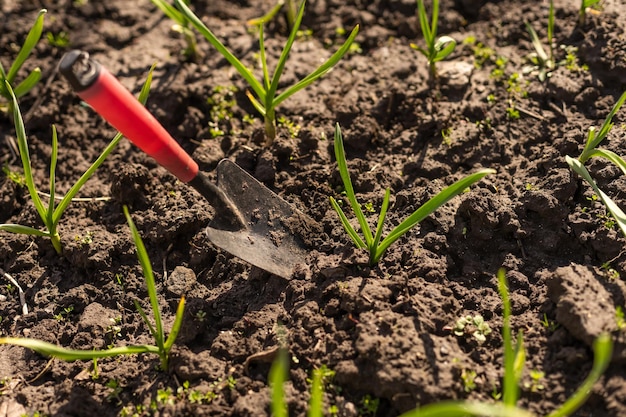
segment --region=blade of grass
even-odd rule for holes
[[[276,359],[272,365],[268,378],[271,386],[271,409],[273,417],[288,417],[287,407],[284,396],[284,390],[283,385],[287,378],[289,362],[287,351],[285,348],[280,348]]]
[[[38,83],[41,78],[41,71],[39,67],[37,67],[21,82],[14,88],[14,93],[18,99],[27,93]]]
[[[334,146],[335,154],[340,174],[346,193],[347,197],[360,225],[363,234],[365,238],[366,247],[370,248],[373,239],[371,230],[357,200],[355,195],[347,165],[341,130],[338,123],[337,125],[336,123],[334,141]]]
[[[133,239],[136,246],[137,257],[141,265],[153,314],[155,329],[155,339],[156,343],[159,348],[159,352],[163,352],[165,339],[156,289],[156,285],[150,260],[148,257],[147,252],[137,229],[129,213],[128,207],[124,205],[123,209],[127,222],[130,228]]]
[[[22,163],[25,178],[28,190],[34,205],[41,219],[45,221],[46,217],[46,211],[36,189],[32,172],[30,158],[25,131],[24,124],[16,97],[8,80],[5,80],[5,87],[10,94],[13,106],[13,115],[19,151]]]
[[[149,345],[140,345],[117,347],[105,350],[78,350],[68,349],[46,342],[34,339],[22,338],[5,337],[0,339],[0,345],[5,344],[15,345],[28,348],[42,355],[53,357],[66,361],[85,360],[91,360],[95,358],[112,357],[120,355],[146,353],[158,353],[158,347]]]
[[[436,404],[430,404],[415,410],[410,411],[401,415],[400,417],[465,417],[469,416],[484,417],[536,417],[532,413],[516,407],[510,407],[500,404],[493,404],[469,402],[451,401],[444,401]]]
[[[566,161],[571,168],[579,175],[593,188],[595,192],[601,199],[604,204],[615,220],[623,234],[626,236],[626,214],[614,203],[610,197],[600,190],[588,171],[579,160],[566,156]]]
[[[349,36],[341,47],[325,62],[313,72],[294,85],[288,88],[283,92],[274,98],[273,105],[277,106],[286,99],[302,89],[306,87],[324,75],[338,63],[344,55],[348,52],[358,33],[360,26],[356,25]]]
[[[626,90],[617,101],[604,121],[598,133],[594,135],[595,131],[590,129],[590,131],[588,139],[584,149],[579,159],[583,163],[587,161],[590,157],[588,154],[600,144],[606,137],[613,125],[612,119],[619,110],[626,100]]]
[[[312,376],[311,393],[307,417],[323,417],[323,412],[322,408],[323,404],[323,394],[324,392],[322,380],[322,373],[320,369],[315,369]]]
[[[592,369],[590,373],[583,383],[571,397],[557,410],[549,414],[548,417],[563,417],[572,415],[587,399],[591,393],[593,386],[600,378],[609,365],[611,360],[612,352],[612,342],[609,334],[603,334],[597,338],[593,345],[594,355],[594,361]]]
[[[6,75],[6,79],[11,85],[19,70],[34,48],[41,37],[42,31],[43,31],[44,17],[47,12],[46,8],[39,11],[39,12],[35,22],[28,34],[17,56]]]
[[[0,230],[9,232],[22,234],[29,235],[33,235],[37,236],[46,237],[50,236],[49,232],[40,230],[30,227],[17,224],[0,224]]]
[[[340,220],[344,228],[350,237],[357,247],[357,248],[362,249],[367,248],[367,245],[363,241],[355,230],[350,223],[345,214],[337,202],[333,197],[330,197],[330,201],[332,206],[340,217]]]
[[[183,296],[180,300],[177,308],[175,317],[174,322],[171,329],[168,337],[164,344],[164,348],[168,353],[172,347],[179,333],[181,327],[184,314],[185,304],[185,297]]]
[[[429,200],[406,219],[397,226],[384,238],[376,249],[375,262],[378,262],[388,247],[425,218],[451,199],[459,194],[476,182],[487,175],[497,172],[492,169],[483,169],[454,183],[446,188]]]

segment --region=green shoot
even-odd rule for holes
[[[301,3],[291,32],[283,49],[275,69],[271,77],[267,63],[264,36],[264,26],[278,11],[284,3],[280,2],[266,15],[247,23],[258,27],[259,35],[260,56],[263,75],[263,81],[257,80],[252,71],[248,68],[236,57],[227,48],[189,8],[183,0],[176,0],[176,5],[181,12],[190,22],[196,28],[239,73],[247,82],[252,90],[248,92],[248,96],[256,110],[264,117],[266,138],[270,144],[276,137],[276,121],[275,108],[286,99],[311,84],[324,75],[339,62],[342,57],[348,52],[359,30],[358,24],[353,30],[342,46],[327,60],[314,71],[293,85],[287,88],[281,93],[277,92],[280,79],[292,46],[296,38],[304,14],[305,0]]]
[[[342,136],[338,123],[335,128],[334,145],[336,158],[347,197],[359,223],[363,238],[356,231],[335,199],[330,197],[331,204],[337,213],[345,230],[358,248],[367,249],[369,253],[369,261],[371,265],[377,264],[387,249],[392,244],[432,213],[451,199],[464,191],[473,184],[489,174],[496,173],[491,169],[483,169],[460,180],[443,190],[428,201],[392,230],[385,238],[381,240],[384,222],[389,205],[390,189],[386,190],[378,220],[377,227],[373,233],[356,198],[348,170]]]
[[[287,350],[283,347],[278,350],[278,355],[272,366],[268,377],[271,389],[271,409],[273,417],[288,417],[288,412],[284,396],[284,390],[283,386],[288,377],[289,359]]]
[[[586,19],[587,9],[591,8],[596,5],[600,3],[600,0],[581,0],[581,5],[579,11],[579,18],[578,22],[579,26],[583,26],[585,23]]]
[[[566,161],[572,170],[584,179],[592,188],[602,201],[607,209],[614,219],[624,236],[626,236],[626,215],[612,199],[601,190],[599,188],[589,172],[584,165],[590,158],[595,157],[603,158],[614,164],[626,175],[626,161],[615,153],[607,149],[597,148],[600,144],[607,136],[613,125],[612,119],[619,110],[626,100],[626,92],[624,92],[615,104],[598,132],[594,126],[590,128],[584,148],[581,154],[577,159],[566,155]]]
[[[538,78],[542,83],[555,67],[553,38],[554,30],[554,9],[553,0],[550,0],[549,5],[549,12],[547,34],[547,40],[549,48],[549,55],[545,51],[536,31],[534,29],[528,22],[525,22],[526,27],[531,39],[532,44],[535,52],[530,55],[530,59],[534,67],[538,68]]]
[[[57,132],[55,126],[52,127],[52,147],[49,176],[49,184],[50,190],[47,204],[43,202],[35,185],[32,170],[24,124],[16,96],[9,83],[5,80],[5,87],[11,96],[14,120],[19,151],[23,168],[26,185],[34,205],[45,227],[45,231],[33,227],[16,224],[0,224],[0,230],[15,233],[46,237],[50,238],[54,249],[58,254],[62,254],[62,245],[58,227],[60,220],[71,202],[83,186],[96,171],[123,138],[122,134],[118,133],[94,162],[87,170],[61,199],[56,206],[55,185],[55,174],[58,152],[58,145]],[[146,101],[149,93],[152,78],[152,74],[155,67],[154,65],[149,72],[138,99],[143,105]]]
[[[157,297],[155,283],[151,265],[143,242],[129,214],[126,206],[124,206],[124,213],[130,228],[136,247],[138,259],[142,267],[155,322],[153,327],[142,308],[136,303],[140,314],[155,339],[156,345],[140,345],[116,347],[103,350],[80,350],[68,349],[46,342],[35,339],[26,338],[4,337],[0,338],[0,345],[9,344],[21,346],[35,351],[43,355],[57,358],[65,361],[86,360],[94,360],[105,357],[112,357],[120,355],[148,353],[159,354],[161,370],[168,370],[169,353],[181,328],[185,304],[184,296],[179,302],[170,334],[165,339]]]
[[[180,12],[168,2],[164,0],[151,0],[153,4],[157,7],[168,17],[175,22],[171,29],[176,32],[182,35],[185,41],[186,46],[183,52],[184,56],[192,60],[196,60],[199,56],[195,34],[190,27],[190,23],[186,16]],[[190,0],[183,0],[188,5]]]
[[[427,13],[424,4],[424,0],[417,0],[418,14],[421,29],[426,46],[425,49],[414,44],[409,45],[414,49],[417,50],[425,56],[429,65],[429,74],[430,80],[434,82],[437,76],[435,63],[446,59],[454,50],[456,46],[456,41],[452,38],[448,36],[444,36],[437,38],[437,32],[439,9],[439,0],[433,0],[433,8],[432,12],[431,23],[429,23]]]
[[[515,345],[512,340],[510,323],[511,307],[504,269],[497,273],[500,294],[503,301],[503,320],[504,364],[503,399],[501,403],[491,404],[466,401],[445,401],[425,406],[405,413],[400,417],[464,417],[468,416],[485,417],[535,417],[535,414],[517,407],[516,403],[519,395],[519,385],[524,365],[525,355],[520,332]],[[599,379],[610,363],[612,352],[612,343],[609,334],[603,334],[597,338],[594,344],[594,360],[591,372],[572,396],[558,409],[550,413],[547,417],[564,417],[572,415],[588,398],[594,385]]]
[[[7,73],[0,62],[0,96],[7,100],[8,111],[11,115],[13,111],[12,95],[18,98],[28,93],[37,84],[41,77],[41,71],[38,67],[31,71],[27,77],[14,87],[15,78],[24,63],[40,39],[43,31],[44,17],[47,12],[46,8],[39,11],[39,12],[34,24],[30,30],[15,60],[10,67]],[[7,84],[11,89],[7,88]]]

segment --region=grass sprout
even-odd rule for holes
[[[263,76],[261,81],[257,80],[253,72],[242,63],[213,33],[202,21],[199,17],[192,12],[183,0],[175,0],[177,7],[188,20],[239,73],[248,83],[252,91],[248,91],[248,96],[255,109],[264,117],[266,138],[270,144],[276,137],[276,119],[275,110],[277,106],[292,95],[306,87],[327,73],[330,69],[336,65],[349,50],[359,30],[358,24],[353,30],[342,46],[315,70],[280,93],[277,90],[289,54],[297,35],[304,13],[306,1],[302,1],[299,8],[291,31],[272,75],[271,76],[268,67],[265,44],[264,25],[283,7],[283,2],[279,2],[272,10],[262,17],[248,21],[249,25],[258,27],[260,55]]]
[[[369,261],[371,265],[378,263],[388,247],[436,210],[457,195],[463,192],[473,184],[489,174],[496,173],[494,169],[482,169],[456,182],[443,190],[424,204],[392,230],[386,237],[382,238],[383,227],[389,205],[390,189],[386,189],[375,232],[372,232],[359,203],[356,198],[348,170],[342,136],[338,123],[335,128],[334,143],[335,154],[346,195],[359,223],[363,238],[356,232],[339,204],[334,198],[330,197],[331,204],[337,213],[345,230],[358,248],[367,249],[369,253]]]
[[[414,49],[417,50],[425,56],[429,65],[429,72],[430,80],[434,81],[437,75],[436,68],[436,63],[448,57],[454,50],[456,46],[456,42],[451,36],[442,36],[437,39],[437,31],[439,12],[439,0],[433,0],[431,22],[429,23],[423,0],[417,0],[418,15],[421,29],[426,46],[426,49],[414,44],[409,45]]]
[[[533,65],[538,71],[538,79],[542,82],[549,76],[551,71],[555,69],[554,46],[554,7],[553,0],[550,0],[549,5],[549,9],[547,33],[547,39],[549,51],[549,55],[545,50],[541,42],[537,33],[531,25],[525,20],[525,25],[530,36],[535,53],[530,54],[530,60]]]
[[[169,335],[166,339],[163,328],[161,314],[159,308],[153,271],[145,247],[125,205],[124,213],[131,231],[136,247],[138,259],[142,267],[154,320],[154,326],[150,321],[138,302],[135,303],[140,314],[155,339],[156,345],[136,345],[116,347],[103,350],[81,350],[69,349],[36,339],[9,337],[0,337],[0,345],[5,344],[18,345],[35,351],[43,355],[57,358],[65,361],[88,360],[95,360],[99,358],[133,354],[150,353],[159,355],[161,370],[168,370],[169,353],[181,328],[185,304],[185,297],[181,298],[177,308],[175,318]]]
[[[0,62],[0,94],[7,102],[7,112],[13,115],[13,105],[12,96],[21,97],[28,93],[39,81],[41,77],[41,71],[39,67],[33,69],[25,79],[15,85],[15,78],[26,60],[31,53],[42,36],[44,21],[44,17],[47,12],[47,9],[41,9],[23,44],[20,49],[17,56],[7,72]]]
[[[44,225],[44,230],[29,226],[17,224],[0,224],[0,230],[8,232],[38,236],[50,238],[52,245],[57,253],[61,254],[63,249],[58,228],[62,216],[74,198],[83,186],[96,171],[108,156],[116,147],[123,137],[121,133],[117,134],[93,163],[63,197],[57,203],[56,188],[56,169],[58,154],[58,141],[56,127],[52,125],[52,148],[49,173],[49,186],[48,201],[44,202],[40,196],[40,191],[37,190],[33,176],[27,138],[24,125],[17,98],[8,81],[5,81],[5,86],[11,97],[18,147],[24,173],[24,179],[32,201]],[[146,101],[149,93],[152,78],[152,74],[155,67],[154,65],[149,72],[138,99],[143,105]]]
[[[151,0],[151,2],[165,14],[169,18],[175,23],[171,28],[175,32],[181,34],[187,45],[183,51],[184,56],[192,60],[196,60],[199,56],[199,52],[197,48],[197,43],[195,35],[190,26],[190,23],[186,16],[165,0]],[[188,5],[190,0],[183,0]]]
[[[485,403],[465,401],[445,401],[424,406],[406,413],[400,417],[463,417],[467,416],[494,417],[536,417],[535,413],[519,408],[516,404],[519,398],[519,387],[525,360],[522,333],[518,334],[515,342],[513,339],[510,321],[511,313],[511,306],[504,269],[497,273],[500,294],[503,302],[503,332],[504,354],[504,372],[502,401],[497,403]],[[594,385],[599,379],[610,363],[612,352],[612,342],[608,334],[603,334],[596,339],[593,346],[594,358],[592,369],[587,377],[571,397],[569,397],[561,407],[547,415],[547,417],[564,417],[572,415],[588,398]]]
[[[566,161],[572,170],[585,180],[592,188],[596,194],[601,200],[617,224],[624,236],[626,236],[626,215],[618,205],[606,194],[597,185],[592,176],[585,166],[589,159],[597,157],[605,159],[614,164],[621,170],[623,174],[626,174],[626,161],[614,152],[607,149],[597,148],[604,141],[614,124],[612,120],[626,100],[626,92],[624,92],[615,104],[598,131],[594,126],[590,128],[588,134],[586,143],[582,152],[578,158],[573,158],[566,155]]]

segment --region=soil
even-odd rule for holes
[[[304,263],[289,280],[267,273],[211,245],[204,232],[215,213],[205,200],[124,139],[70,206],[59,224],[64,251],[59,257],[47,239],[1,232],[0,267],[23,287],[29,312],[24,315],[16,289],[5,280],[0,288],[0,334],[32,337],[72,348],[90,349],[152,342],[133,301],[148,307],[146,288],[121,206],[128,206],[152,259],[167,330],[181,295],[187,296],[185,319],[167,372],[159,371],[157,356],[145,355],[98,360],[96,375],[92,363],[51,360],[17,346],[0,346],[0,415],[111,416],[124,415],[269,416],[268,371],[284,331],[291,360],[287,393],[290,415],[306,415],[311,370],[324,365],[336,373],[326,388],[325,407],[337,406],[337,416],[394,416],[420,405],[459,397],[489,402],[502,388],[502,304],[497,291],[496,271],[505,267],[511,293],[514,331],[523,331],[527,359],[520,404],[541,416],[556,408],[572,394],[592,368],[592,340],[603,331],[612,331],[616,342],[614,360],[577,416],[626,416],[626,357],[615,311],[626,304],[624,239],[588,186],[569,170],[564,156],[580,154],[589,126],[600,126],[626,84],[626,15],[623,0],[604,1],[602,10],[590,13],[584,26],[578,26],[578,2],[556,0],[555,53],[559,65],[543,83],[528,67],[532,46],[523,21],[530,21],[545,43],[548,2],[522,1],[442,0],[439,33],[453,36],[459,43],[450,59],[439,63],[437,86],[429,83],[426,59],[409,45],[421,41],[414,0],[370,1],[311,0],[307,5],[302,34],[294,45],[280,88],[304,76],[342,43],[341,30],[360,24],[359,46],[325,77],[284,102],[277,110],[285,119],[272,146],[263,145],[263,123],[247,99],[245,82],[206,41],[197,36],[201,56],[194,61],[181,56],[185,41],[170,30],[172,24],[148,0],[0,2],[0,58],[7,69],[41,6],[48,9],[44,33],[68,33],[71,48],[86,50],[137,94],[151,65],[157,62],[148,108],[212,179],[219,159],[230,158],[323,227]],[[37,65],[43,70],[42,82],[21,101],[38,188],[47,192],[52,123],[59,131],[58,193],[65,193],[112,139],[116,131],[79,100],[55,69],[67,49],[42,39],[18,79]],[[354,248],[327,198],[341,198],[342,184],[334,159],[332,136],[335,123],[340,123],[357,197],[374,208],[368,219],[374,225],[387,186],[392,194],[386,233],[442,188],[482,167],[498,170],[437,211],[394,245],[376,266],[369,266],[365,252]],[[198,1],[191,6],[243,62],[259,71],[257,35],[247,32],[245,21],[266,12],[274,2],[264,0]],[[42,227],[26,189],[3,175],[0,179],[0,222]],[[594,161],[589,167],[601,188],[624,207],[626,182],[615,167]],[[9,116],[0,114],[1,156],[8,171],[21,173],[21,165],[8,149],[15,132]],[[470,328],[459,337],[451,330],[459,317],[481,315],[493,330],[481,345]],[[275,63],[288,31],[282,14],[266,28],[270,62]],[[604,146],[624,155],[626,116],[619,114]],[[215,394],[194,402],[194,392]],[[545,374],[533,385],[531,371]],[[216,127],[226,132],[213,138]]]

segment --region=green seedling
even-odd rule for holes
[[[190,22],[240,74],[247,82],[252,90],[247,93],[248,97],[255,108],[264,118],[266,138],[270,144],[276,137],[276,119],[275,110],[278,105],[291,96],[317,80],[334,67],[349,50],[359,30],[358,24],[353,30],[341,47],[314,71],[279,94],[277,90],[288,57],[292,46],[296,38],[304,13],[306,1],[301,2],[295,21],[277,64],[273,74],[270,76],[267,61],[264,34],[264,26],[279,10],[284,3],[280,2],[269,12],[260,18],[251,20],[247,23],[258,28],[260,53],[263,77],[262,81],[257,80],[252,71],[248,68],[237,58],[227,48],[189,8],[183,0],[176,0],[176,5],[181,12]]]
[[[62,198],[57,205],[55,179],[58,151],[58,145],[57,132],[55,126],[52,127],[52,148],[49,175],[49,184],[50,190],[47,204],[42,200],[35,184],[32,171],[27,139],[24,124],[16,96],[9,83],[5,81],[4,85],[11,97],[18,147],[24,173],[24,179],[32,201],[44,225],[44,230],[18,224],[0,224],[0,230],[10,232],[50,238],[52,245],[58,254],[62,253],[62,244],[58,229],[59,223],[64,213],[82,187],[96,171],[123,138],[122,134],[118,133],[94,162]],[[138,99],[143,105],[146,101],[149,93],[152,78],[152,74],[155,67],[154,65],[149,72]]]
[[[439,9],[439,0],[433,0],[433,8],[430,24],[427,13],[425,9],[423,0],[417,0],[418,15],[421,29],[426,46],[426,49],[414,44],[409,45],[414,49],[417,50],[425,56],[428,62],[429,68],[429,76],[432,83],[437,77],[436,67],[436,63],[445,59],[453,52],[456,46],[456,42],[451,36],[442,36],[437,39],[437,32]]]
[[[555,66],[553,37],[554,31],[554,9],[553,0],[550,0],[549,5],[549,11],[547,33],[547,39],[549,51],[549,56],[546,52],[539,38],[537,33],[531,25],[527,22],[524,23],[530,36],[533,47],[535,52],[530,55],[530,60],[533,65],[538,71],[538,79],[542,82],[549,76],[551,71],[554,70]]]
[[[598,132],[595,127],[591,127],[588,133],[587,140],[582,152],[578,158],[573,158],[566,155],[566,161],[572,170],[585,180],[592,188],[596,194],[602,201],[608,211],[611,215],[625,237],[626,235],[626,215],[616,203],[598,187],[585,165],[590,159],[596,157],[605,159],[614,164],[626,175],[626,161],[615,153],[607,149],[597,148],[600,144],[607,136],[613,125],[612,119],[626,100],[626,92],[624,92],[615,104]]]
[[[11,98],[14,96],[19,98],[28,93],[39,81],[41,77],[41,71],[38,67],[32,70],[26,78],[15,86],[15,78],[26,60],[40,39],[43,31],[44,17],[47,12],[46,8],[39,11],[39,12],[34,24],[30,30],[16,58],[10,67],[7,73],[0,62],[0,95],[7,101],[6,108],[7,112],[12,115],[13,111],[14,102]]]
[[[497,274],[500,293],[503,303],[504,376],[501,402],[495,403],[487,403],[468,401],[445,401],[425,406],[405,413],[400,417],[464,417],[468,416],[485,417],[538,417],[533,413],[518,407],[517,402],[519,398],[519,388],[525,361],[525,350],[521,330],[518,335],[517,340],[513,342],[510,319],[511,315],[511,306],[504,269]],[[587,399],[591,393],[592,387],[599,379],[610,363],[612,352],[612,343],[609,334],[603,334],[596,339],[593,346],[594,354],[594,360],[591,372],[572,396],[568,398],[561,407],[547,415],[547,417],[564,417],[572,415]]]
[[[457,336],[461,337],[467,334],[471,334],[478,344],[483,344],[486,340],[486,338],[492,331],[489,325],[482,316],[478,314],[474,316],[468,315],[460,318],[455,322],[455,326],[453,328],[453,333]]]
[[[135,301],[139,313],[155,340],[156,345],[135,345],[109,348],[104,350],[77,350],[69,349],[36,339],[8,337],[0,337],[0,345],[5,344],[16,345],[31,349],[43,355],[57,358],[65,361],[86,360],[93,360],[99,358],[131,354],[151,353],[159,355],[161,370],[168,370],[169,354],[181,327],[185,304],[185,297],[181,298],[177,308],[173,324],[169,336],[165,337],[157,296],[155,279],[153,273],[152,267],[142,240],[134,224],[126,206],[124,206],[124,214],[127,220],[136,248],[137,256],[143,271],[150,303],[153,315],[154,324],[151,323],[142,307]]]
[[[579,11],[579,17],[578,22],[579,26],[583,26],[585,24],[586,20],[587,10],[591,8],[592,8],[600,3],[600,0],[581,0],[581,5]]]
[[[338,123],[335,128],[334,143],[335,155],[348,201],[358,220],[363,238],[357,232],[350,222],[339,204],[334,198],[330,197],[331,204],[337,213],[347,233],[358,248],[365,249],[369,252],[369,261],[371,265],[377,264],[388,248],[392,244],[436,210],[457,195],[463,192],[473,184],[489,174],[495,173],[494,169],[483,169],[456,182],[443,190],[428,201],[392,230],[385,238],[381,239],[385,219],[389,205],[390,189],[386,189],[378,219],[376,230],[372,232],[359,203],[356,198],[348,170],[342,136]]]
[[[169,18],[175,23],[171,28],[173,31],[178,33],[183,36],[186,44],[183,54],[187,59],[196,60],[199,56],[196,38],[194,33],[190,26],[190,23],[186,16],[174,7],[168,2],[164,0],[151,0],[151,2],[165,14]],[[183,0],[186,5],[189,5],[189,0]]]

